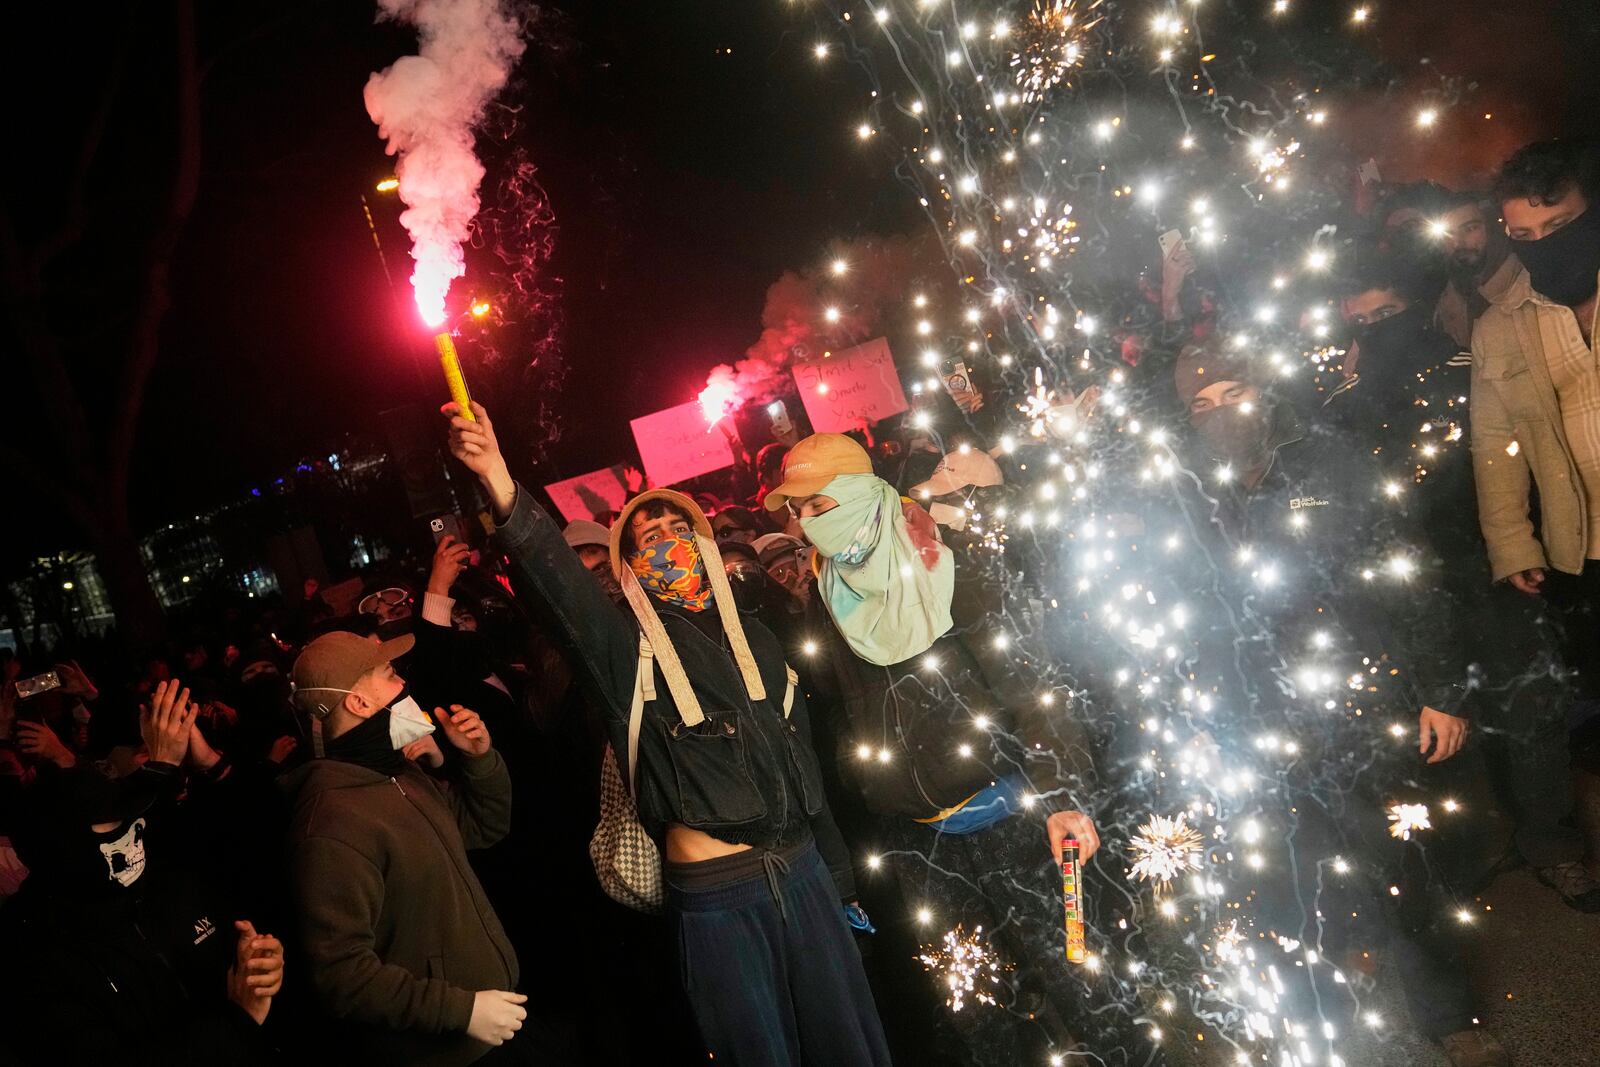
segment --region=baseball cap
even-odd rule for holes
[[[790,535],[779,533],[771,533],[758,538],[751,545],[757,553],[762,565],[767,566],[784,555],[802,550],[806,547],[804,542]]]
[[[563,531],[563,537],[567,544],[575,550],[581,547],[590,546],[608,548],[610,540],[610,532],[598,522],[580,519],[569,523]]]
[[[870,456],[858,442],[844,434],[820,433],[806,438],[795,445],[785,457],[783,482],[767,494],[763,505],[771,512],[784,506],[789,498],[810,496],[819,492],[835,477],[842,474],[873,474]]]
[[[414,644],[414,636],[406,634],[381,643],[346,631],[325,633],[308,644],[297,657],[291,671],[295,703],[304,710],[319,717],[327,715],[362,676],[410,651]]]
[[[912,492],[920,494],[925,492],[933,496],[939,496],[964,489],[969,486],[982,487],[1002,484],[1004,479],[998,466],[992,457],[979,449],[970,449],[965,452],[958,451],[949,453],[942,457],[932,474],[927,480],[912,487]]]

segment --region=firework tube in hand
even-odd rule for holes
[[[1062,839],[1061,850],[1062,892],[1064,907],[1064,925],[1066,937],[1066,952],[1068,961],[1074,963],[1085,963],[1087,958],[1082,910],[1081,884],[1079,874],[1079,844],[1076,838],[1068,836]]]
[[[471,421],[477,421],[471,409],[470,395],[465,382],[460,363],[451,335],[447,332],[440,332],[434,339],[439,354],[440,362],[452,399],[459,406],[461,416]]]

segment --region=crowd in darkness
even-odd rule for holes
[[[354,613],[336,615],[311,582],[296,597],[193,621],[187,640],[134,657],[135,634],[0,652],[0,1064],[585,1063],[1038,1063],[1041,1049],[1094,1050],[1106,1064],[1161,1062],[1116,976],[1061,966],[1060,859],[1067,839],[1091,873],[1104,825],[1128,820],[1108,783],[1125,758],[1103,640],[1070,611],[1046,617],[1056,565],[1049,540],[1013,541],[1000,582],[983,516],[1004,507],[1026,454],[997,447],[976,386],[963,400],[964,430],[937,438],[911,422],[764,446],[719,493],[639,486],[618,511],[561,525],[510,472],[488,410],[447,405],[440,431],[487,501],[482,522],[438,541],[426,575],[371,574]],[[1332,731],[1300,798],[1298,833],[1363,869],[1348,890],[1369,925],[1357,932],[1395,959],[1413,1021],[1459,1067],[1511,1063],[1474,1002],[1439,896],[1469,891],[1490,873],[1443,845],[1422,870],[1389,834],[1374,797],[1492,774],[1515,811],[1514,853],[1570,908],[1600,912],[1574,811],[1570,766],[1600,705],[1600,211],[1593,157],[1569,142],[1539,142],[1507,159],[1491,190],[1451,190],[1427,181],[1386,190],[1339,261],[1337,355],[1315,375],[1291,379],[1219,335],[1220,297],[1180,246],[1141,285],[1150,312],[1121,342],[1135,404],[1188,425],[1187,464],[1229,476],[1171,504],[1209,558],[1253,548],[1326,576],[1378,543],[1412,545],[1427,573],[1405,587],[1332,581],[1315,589],[1315,625],[1397,664],[1372,698],[1408,723],[1410,758],[1363,769],[1367,789],[1326,807],[1314,784],[1342,758]],[[990,928],[1012,962],[1004,1011],[947,1013],[889,926],[926,903]],[[1250,707],[1272,670],[1203,626],[1228,654],[1195,657],[1194,689]],[[1264,630],[1286,645],[1308,612],[1255,595]],[[1075,681],[1069,700],[1040,702],[1064,668]],[[1280,520],[1328,506],[1341,520],[1316,526]],[[939,861],[866,868],[936,848]]]

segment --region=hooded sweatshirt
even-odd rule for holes
[[[466,1035],[476,990],[515,990],[519,969],[514,950],[467,859],[466,849],[492,846],[510,830],[511,784],[503,759],[493,750],[483,756],[460,759],[460,778],[445,792],[409,760],[394,777],[338,759],[316,759],[285,776],[283,782],[295,803],[288,848],[306,970],[324,1012],[351,1025],[343,1036],[359,1044],[362,1059],[396,1064],[455,1065],[472,1063],[490,1048]]]

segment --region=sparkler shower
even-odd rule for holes
[[[809,49],[821,75],[860,87],[860,124],[843,131],[923,208],[949,271],[943,291],[908,285],[883,320],[921,348],[924,367],[959,357],[998,402],[981,420],[915,415],[942,448],[952,434],[977,434],[1009,459],[1007,496],[967,505],[969,524],[1009,602],[1043,608],[993,617],[990,639],[1021,667],[1030,644],[1051,650],[1027,665],[1041,679],[1037,699],[1058,722],[1085,719],[1110,757],[1075,802],[1094,812],[1107,846],[1082,872],[1105,883],[1089,895],[1086,966],[1066,968],[1059,922],[1040,893],[1035,916],[1016,915],[1023,868],[991,870],[975,885],[932,846],[885,839],[866,865],[899,878],[930,961],[959,960],[980,924],[1020,977],[952,1019],[979,1062],[1014,1062],[1003,1028],[1044,1029],[1047,1063],[1158,1063],[1181,1041],[1203,1063],[1355,1066],[1381,1018],[1361,1009],[1368,982],[1349,967],[1424,909],[1442,924],[1471,922],[1476,912],[1445,892],[1405,899],[1394,869],[1427,861],[1427,838],[1451,831],[1439,779],[1419,767],[1416,664],[1435,650],[1417,636],[1408,656],[1377,645],[1356,619],[1373,602],[1419,636],[1442,605],[1437,559],[1411,537],[1407,511],[1423,470],[1468,462],[1459,431],[1444,432],[1419,408],[1412,455],[1386,456],[1354,476],[1372,519],[1345,530],[1317,493],[1241,530],[1224,519],[1240,503],[1233,469],[1209,462],[1171,396],[1174,354],[1192,344],[1312,411],[1338,381],[1337,302],[1330,284],[1356,222],[1348,196],[1357,178],[1331,137],[1343,90],[1366,86],[1378,69],[1353,38],[1381,20],[1376,8],[1356,8],[1338,38],[1282,34],[1298,5],[1061,3],[1004,4],[891,0],[819,13]],[[1112,1021],[1121,1038],[1066,1043],[1019,994],[1028,968],[1076,974],[1080,1038]],[[824,335],[852,301],[851,276],[840,264],[784,333]],[[1468,123],[1470,111],[1445,79],[1415,105],[1430,118],[1398,136],[1433,136]],[[724,411],[738,377],[722,367],[708,391]],[[886,762],[863,744],[854,771],[864,779]],[[909,374],[912,392],[939,394],[939,380]]]

